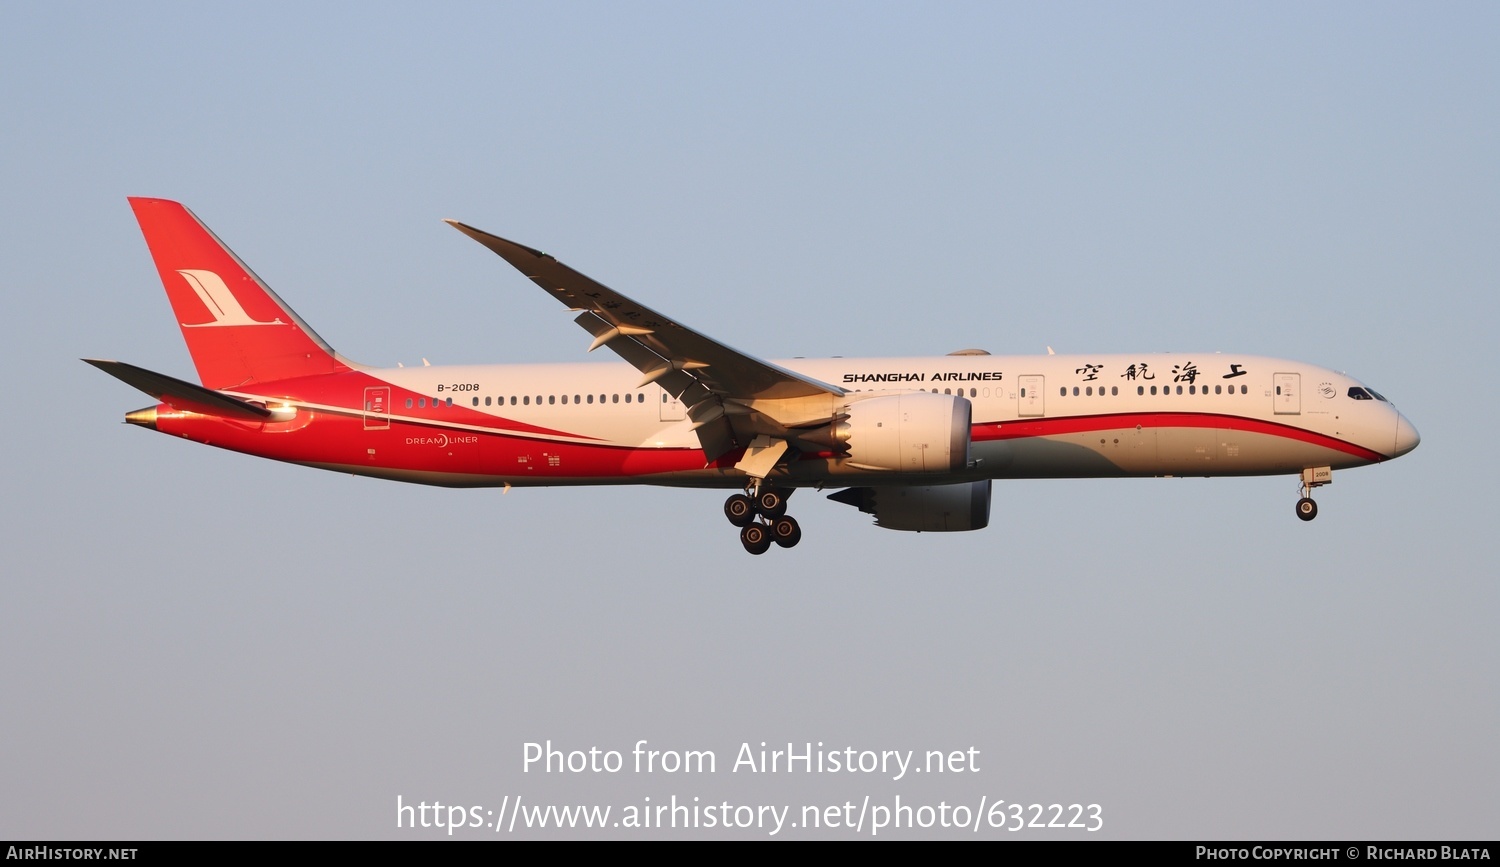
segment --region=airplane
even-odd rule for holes
[[[125,415],[125,422],[220,448],[343,473],[449,487],[635,484],[731,489],[723,511],[752,555],[799,543],[802,527],[787,512],[787,500],[798,488],[835,489],[827,498],[870,514],[881,528],[919,532],[979,530],[988,525],[994,479],[1294,475],[1300,482],[1295,514],[1306,522],[1318,514],[1312,490],[1332,482],[1332,471],[1388,461],[1412,451],[1421,440],[1415,427],[1383,395],[1343,373],[1295,361],[1241,354],[1170,353],[999,356],[972,348],[934,357],[763,360],[724,345],[573,270],[550,255],[449,219],[448,224],[496,254],[570,309],[596,349],[611,349],[624,362],[373,368],[337,354],[185,206],[163,199],[129,198],[198,373],[197,384],[113,360],[83,359],[159,401]]]

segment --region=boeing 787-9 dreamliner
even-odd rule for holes
[[[1028,478],[1295,475],[1302,482],[1296,516],[1309,521],[1318,513],[1311,489],[1330,483],[1334,470],[1380,463],[1415,449],[1418,431],[1384,396],[1347,375],[1310,364],[1251,355],[1208,353],[999,356],[971,349],[933,357],[764,360],[728,347],[577,272],[545,253],[451,220],[453,227],[492,251],[567,307],[590,337],[589,351],[606,347],[624,362],[373,368],[340,356],[184,206],[167,200],[132,197],[131,202],[196,367],[199,385],[116,361],[88,361],[159,401],[125,416],[131,424],[247,454],[359,475],[451,487],[635,484],[731,489],[723,510],[750,554],[798,544],[801,527],[787,512],[787,500],[797,488],[836,489],[828,498],[872,514],[877,527],[914,531],[974,531],[988,525],[993,480]]]

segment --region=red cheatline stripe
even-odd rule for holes
[[[1387,456],[1359,445],[1289,425],[1236,416],[1205,413],[1121,413],[1111,414],[1024,419],[999,423],[980,423],[975,425],[971,436],[974,441],[982,442],[1132,428],[1138,425],[1144,428],[1202,428],[1241,431],[1280,437],[1329,448],[1372,461],[1384,461]]]

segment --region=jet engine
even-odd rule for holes
[[[915,473],[943,473],[962,472],[968,466],[972,407],[966,398],[923,392],[875,397],[853,402],[845,408],[846,418],[835,424],[833,433],[844,449],[848,465],[856,468]]]
[[[875,515],[876,526],[895,530],[940,532],[978,530],[988,526],[991,495],[991,480],[933,486],[889,486],[849,488],[830,495],[828,499],[856,506],[863,512]]]

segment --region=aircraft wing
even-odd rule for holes
[[[843,389],[785,369],[719,343],[585,276],[545,253],[490,234],[454,220],[445,222],[487,247],[579,315],[575,321],[595,338],[588,350],[607,346],[643,373],[642,386],[655,381],[685,404],[710,462],[735,447],[748,448],[757,435],[788,441],[810,422],[796,422],[792,430],[749,404],[756,402],[845,395]]]

